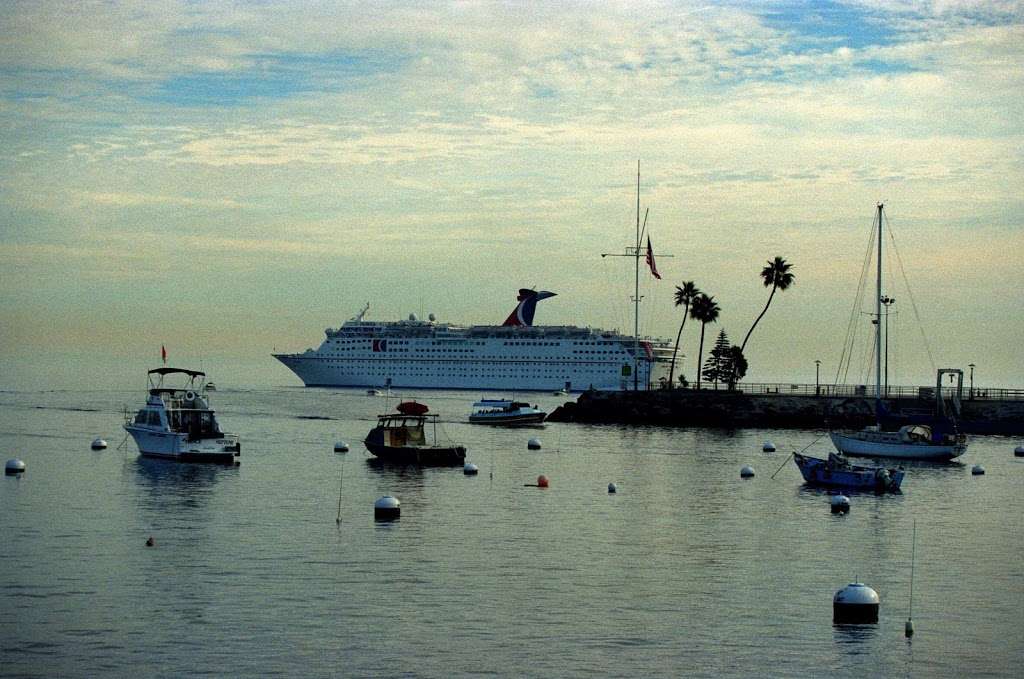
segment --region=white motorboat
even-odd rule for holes
[[[547,414],[535,405],[506,399],[483,399],[473,404],[473,410],[469,416],[469,423],[511,426],[522,425],[534,425],[543,423]]]
[[[166,458],[183,461],[232,463],[241,451],[237,435],[222,432],[206,395],[204,372],[174,368],[162,367],[148,371],[149,390],[146,405],[133,416],[126,411],[125,429],[134,439],[141,455],[148,457]],[[184,377],[182,385],[174,386],[166,383],[169,376]]]

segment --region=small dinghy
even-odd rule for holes
[[[844,456],[831,452],[827,460],[794,453],[794,460],[806,482],[810,485],[879,492],[898,492],[904,476],[904,470],[900,468],[891,468],[859,466],[851,464]]]

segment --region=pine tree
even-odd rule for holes
[[[703,368],[702,378],[710,382],[714,382],[716,390],[719,382],[731,382],[733,373],[732,366],[732,357],[731,346],[726,333],[723,328],[720,332]]]

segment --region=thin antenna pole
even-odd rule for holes
[[[633,354],[634,362],[633,370],[634,382],[634,391],[638,391],[638,373],[639,359],[638,348],[639,342],[638,338],[639,332],[638,318],[639,314],[639,264],[641,243],[640,224],[640,161],[638,158],[637,167],[637,191],[636,214],[636,246],[634,255],[635,263],[634,320],[634,350]]]

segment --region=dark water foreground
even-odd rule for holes
[[[27,463],[26,475],[0,480],[0,675],[16,676],[413,676],[417,677],[750,676],[1019,676],[1024,649],[1024,522],[1024,458],[1013,457],[1014,439],[987,436],[974,440],[962,464],[909,466],[902,495],[855,495],[850,515],[830,515],[827,494],[803,486],[787,452],[811,444],[810,453],[829,450],[821,431],[749,429],[740,432],[554,424],[538,430],[489,429],[462,423],[478,393],[427,393],[422,398],[447,420],[441,432],[466,445],[481,475],[467,478],[459,469],[394,470],[368,465],[360,443],[385,401],[356,392],[301,389],[239,391],[222,388],[214,397],[226,429],[242,435],[242,465],[222,467],[139,460],[132,445],[118,451],[121,405],[138,405],[137,393],[101,392],[0,393],[0,450]],[[868,627],[833,627],[830,598],[837,589],[859,578],[882,595],[880,622]],[[913,641],[903,637],[910,585],[911,528],[917,522]],[[374,523],[372,502],[388,492],[403,501],[400,521]],[[94,453],[88,443],[101,434],[112,448]],[[541,473],[550,478],[550,488],[525,487]],[[335,455],[333,443],[348,441],[353,452]],[[748,463],[758,475],[741,481],[739,468]],[[762,454],[763,440],[772,439],[781,452]],[[542,450],[526,450],[529,437],[540,437]],[[972,477],[970,465],[983,463],[988,474]],[[340,488],[343,521],[336,524]]]
[[[563,404],[551,414],[551,421],[568,422],[635,424],[740,428],[861,428],[875,422],[875,400],[869,396],[787,393],[781,388],[774,393],[747,393],[743,391],[678,389],[631,392],[590,391],[582,393],[576,401]],[[1013,435],[1024,434],[1024,398],[1011,399],[981,398],[963,401],[959,427],[964,433]],[[927,422],[935,411],[934,399],[914,397],[884,399],[883,403],[894,425],[917,421]]]

